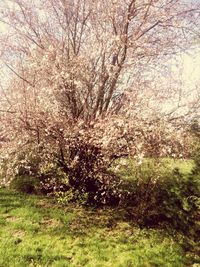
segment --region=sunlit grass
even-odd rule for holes
[[[118,174],[124,179],[129,179],[131,180],[137,178],[138,173],[141,177],[141,174],[145,179],[145,176],[148,177],[150,172],[154,171],[161,175],[164,174],[168,174],[172,173],[175,169],[179,171],[182,175],[186,175],[190,174],[194,166],[194,164],[193,160],[175,159],[171,158],[153,159],[147,158],[143,159],[142,163],[138,165],[137,161],[131,160],[125,158],[115,162],[113,169]]]
[[[71,266],[102,267],[163,267],[200,266],[200,258],[196,255],[188,254],[185,250],[188,246],[181,235],[172,230],[168,231],[161,229],[140,229],[131,219],[127,217],[127,213],[122,209],[113,209],[109,208],[99,209],[89,208],[72,205],[60,206],[52,199],[39,196],[21,194],[5,189],[0,189],[0,267],[52,266],[65,267]],[[173,172],[176,167],[184,176],[190,173],[194,165],[193,161],[175,160],[166,158],[161,160],[160,165],[150,159],[145,159],[140,168],[141,173],[145,176],[149,169],[159,168],[158,173]],[[122,177],[126,179],[134,179],[137,167],[135,162],[131,161],[125,160],[121,166],[115,171]]]
[[[140,229],[125,218],[123,211],[114,209],[102,209],[96,210],[75,206],[59,207],[51,200],[35,196],[29,196],[1,189],[0,194],[0,267],[47,266],[86,266],[91,267],[114,266],[118,267],[157,266],[187,266],[187,258],[181,246],[176,239],[162,230],[144,229]]]

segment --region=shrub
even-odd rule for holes
[[[200,174],[200,144],[199,142],[196,144],[195,145],[192,157],[195,163],[195,168],[194,166],[193,172],[194,176],[196,174]]]
[[[69,190],[65,192],[61,191],[56,192],[55,195],[58,203],[64,205],[69,204],[71,202],[76,202],[82,205],[84,205],[88,203],[88,193],[79,194],[81,193],[77,190],[73,190],[71,187]]]
[[[176,168],[171,176],[167,176],[157,185],[156,192],[157,198],[155,212],[154,216],[149,216],[148,220],[152,221],[156,216],[157,219],[162,218],[167,221],[171,223],[176,229],[189,233],[189,230],[192,233],[199,230],[196,221],[199,211],[198,203],[198,199],[200,199],[200,192],[198,191],[197,182],[194,176],[190,175],[184,177]]]
[[[38,179],[40,182],[40,189],[41,193],[46,194],[53,194],[60,191],[63,192],[69,190],[70,188],[67,175],[58,165],[56,161],[52,161],[51,163],[49,162],[41,162],[39,168],[37,175]]]
[[[200,191],[197,177],[192,174],[181,174],[178,168],[174,168],[171,173],[167,167],[165,170],[164,166],[160,166],[160,162],[149,162],[144,166],[137,166],[133,164],[135,175],[131,177],[130,168],[128,175],[129,179],[125,180],[121,183],[121,189],[122,193],[121,204],[127,207],[129,211],[129,214],[133,220],[137,221],[142,226],[153,226],[165,223],[169,223],[178,230],[194,234],[198,233],[199,230],[198,219],[200,212],[200,208],[199,204],[200,198]]]
[[[21,175],[23,176],[17,176],[12,180],[10,184],[10,188],[16,190],[20,192],[27,193],[34,193],[38,192],[40,185],[38,179],[34,178],[36,177]]]
[[[64,170],[67,175],[68,179],[68,183],[74,195],[74,199],[79,199],[76,197],[77,193],[81,196],[87,194],[87,203],[94,205],[106,205],[104,204],[113,205],[118,205],[120,200],[118,186],[120,183],[119,177],[112,172],[107,169],[110,163],[109,159],[102,149],[100,145],[96,144],[84,139],[79,136],[74,136],[74,138],[70,138],[68,149],[65,156],[65,160],[59,161],[60,167]]]
[[[55,155],[51,154],[51,150],[42,145],[37,146],[30,144],[17,151],[10,156],[9,160],[3,162],[1,169],[3,174],[6,178],[3,184],[9,185],[19,191],[30,193],[45,193],[43,194],[51,193],[62,188],[66,190],[66,175],[58,165],[56,160]]]
[[[106,153],[102,150],[101,145],[91,142],[84,137],[83,139],[79,134],[75,136],[70,136],[68,143],[65,143],[62,148],[60,146],[51,148],[47,147],[46,144],[41,144],[37,146],[31,144],[16,152],[12,156],[12,160],[7,162],[7,175],[11,181],[12,187],[20,191],[30,192],[37,192],[45,194],[55,194],[60,193],[59,198],[60,202],[62,197],[65,203],[67,198],[74,201],[83,202],[94,205],[103,205],[107,204],[112,205],[118,205],[120,197],[119,198],[118,184],[120,184],[120,178],[107,168],[110,163],[109,158]],[[82,200],[82,196],[87,196],[87,198],[84,197],[84,201]],[[37,186],[35,186],[35,181],[37,181]]]

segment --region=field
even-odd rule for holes
[[[131,221],[123,210],[107,208],[101,209],[94,209],[71,204],[65,207],[57,205],[54,200],[49,198],[39,196],[22,194],[6,189],[0,189],[0,267],[54,266],[60,267],[77,266],[98,267],[155,267],[172,267],[191,266],[195,267],[200,266],[200,258],[194,253],[188,250],[189,246],[184,236],[171,229],[161,229],[140,228]],[[192,166],[192,162],[176,162],[183,172],[187,173]],[[169,167],[172,162],[168,162]]]

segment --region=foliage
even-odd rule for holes
[[[10,185],[11,187],[23,192],[30,193],[41,193],[45,194],[50,193],[54,191],[62,189],[67,188],[66,180],[67,178],[66,174],[61,170],[55,160],[54,154],[50,154],[50,150],[42,145],[35,146],[32,144],[28,144],[18,151],[14,152],[10,155],[9,160],[3,160],[1,164],[1,171],[4,178],[1,183],[5,185]]]
[[[200,144],[199,140],[200,142],[199,137],[197,141],[196,139],[195,145],[193,147],[193,159],[195,163],[195,167],[193,169],[193,173],[194,175],[197,174],[197,176],[200,172]]]
[[[192,176],[195,177],[195,178],[197,182],[197,187],[200,192],[200,134],[199,136],[200,128],[199,123],[198,121],[194,121],[191,126],[191,131],[193,139],[192,148],[192,157],[194,161],[195,165],[193,168],[192,172]]]
[[[66,191],[70,189],[74,192],[78,191],[82,194],[88,194],[88,203],[94,204],[110,204],[115,205],[121,202],[120,198],[123,198],[120,186],[121,180],[113,171],[110,167],[112,162],[124,155],[130,155],[130,157],[135,158],[137,163],[140,164],[145,156],[149,156],[159,157],[165,155],[181,156],[188,151],[187,139],[184,135],[184,131],[177,131],[174,135],[174,128],[163,122],[157,122],[154,126],[150,123],[141,120],[137,125],[129,119],[124,123],[123,118],[118,117],[111,121],[110,119],[99,121],[92,125],[88,126],[84,124],[74,128],[51,128],[43,135],[44,141],[38,144],[33,141],[30,143],[25,140],[17,146],[18,150],[12,149],[6,149],[7,160],[2,161],[5,177],[8,181],[20,176],[27,175],[34,176],[40,181],[40,191],[44,193],[51,193],[57,191]]]
[[[99,143],[94,143],[89,140],[84,136],[76,135],[78,136],[71,137],[68,141],[67,150],[63,152],[63,159],[59,160],[60,165],[67,174],[68,176],[68,181],[69,185],[74,193],[79,192],[80,196],[83,195],[87,195],[87,202],[91,204],[118,204],[119,200],[117,187],[120,182],[120,179],[110,171],[108,171],[108,167],[110,164],[110,159],[106,153],[103,150]]]
[[[22,176],[16,176],[11,182],[9,187],[12,189],[17,190],[19,192],[29,193],[29,194],[33,193],[37,193],[39,190],[38,188],[40,187],[38,179],[36,177],[30,176],[20,175]]]
[[[104,152],[98,143],[95,144],[84,137],[80,137],[80,135],[75,135],[65,139],[64,146],[59,148],[50,148],[45,144],[40,144],[36,146],[35,144],[29,144],[25,146],[21,150],[11,153],[9,159],[13,160],[2,161],[2,170],[4,170],[3,174],[6,178],[7,183],[13,188],[26,192],[35,192],[39,193],[52,194],[60,192],[61,196],[65,191],[65,200],[67,194],[69,199],[71,194],[73,194],[72,200],[81,200],[83,195],[87,197],[87,203],[94,204],[111,204],[115,205],[119,203],[119,199],[117,186],[121,180],[110,171],[107,170],[110,163],[108,155]],[[3,180],[2,183],[6,184]]]
[[[82,205],[84,205],[88,203],[88,193],[80,193],[80,191],[74,189],[72,190],[71,188],[65,192],[61,191],[56,192],[55,195],[58,203],[64,205],[71,203],[69,202],[74,202],[78,203]]]
[[[160,185],[161,189],[159,193],[159,202],[156,203],[160,215],[168,219],[170,223],[172,223],[176,229],[180,230],[184,232],[186,231],[193,236],[198,236],[200,232],[199,220],[200,208],[198,203],[200,199],[200,192],[198,189],[199,185],[194,176],[184,177],[175,169],[174,174],[170,177],[166,177],[166,180]]]
[[[200,136],[200,128],[199,121],[196,119],[192,121],[190,125],[190,131],[195,137],[199,138]]]
[[[173,225],[176,229],[184,232],[186,231],[192,235],[198,235],[200,230],[199,225],[199,220],[200,208],[199,204],[200,196],[200,184],[198,178],[191,173],[192,165],[190,166],[191,170],[189,171],[186,169],[184,174],[177,167],[170,170],[168,164],[168,160],[166,166],[163,164],[166,162],[150,159],[148,160],[138,167],[134,162],[127,161],[123,172],[123,175],[127,174],[125,181],[121,185],[123,189],[122,192],[127,192],[123,200],[124,205],[128,206],[130,210],[130,216],[142,225],[156,225],[165,223]],[[119,169],[117,173],[121,173]]]

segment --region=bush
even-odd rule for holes
[[[193,170],[193,174],[195,175],[198,174],[196,175],[200,174],[200,144],[199,142],[196,144],[195,145],[192,157],[195,163],[195,166]]]
[[[70,187],[68,181],[68,177],[66,173],[59,167],[56,161],[52,161],[54,162],[48,163],[50,162],[44,163],[41,162],[37,175],[38,179],[40,182],[40,189],[41,193],[46,194],[53,194],[56,192],[60,192],[58,191],[64,192],[70,189]]]
[[[121,182],[121,190],[122,194],[121,201],[122,205],[128,208],[130,216],[142,226],[153,226],[165,223],[170,223],[175,229],[194,234],[198,233],[199,229],[198,220],[200,212],[200,207],[199,203],[200,199],[200,190],[197,177],[192,174],[181,174],[178,168],[175,168],[170,172],[168,168],[161,167],[159,163],[155,163],[152,159],[146,166],[139,166],[133,165],[135,174],[131,179],[129,168],[128,179]]]
[[[71,202],[76,202],[82,205],[84,205],[88,203],[88,193],[79,194],[81,193],[77,190],[74,190],[70,188],[69,190],[65,192],[61,191],[56,192],[55,195],[58,203],[64,205],[69,204]]]
[[[189,233],[193,234],[193,230],[195,232],[199,230],[196,221],[198,214],[199,210],[198,203],[198,199],[200,199],[200,192],[198,191],[197,182],[194,176],[190,175],[184,177],[179,171],[175,169],[173,175],[164,177],[157,185],[155,191],[155,195],[157,199],[156,204],[153,210],[155,214],[150,214],[146,219],[147,223],[162,219],[165,221],[169,222],[178,230]]]
[[[67,144],[64,144],[62,148],[58,147],[53,149],[45,146],[47,144],[41,144],[37,146],[31,144],[24,147],[21,150],[14,153],[7,164],[7,175],[10,179],[12,186],[17,190],[31,193],[32,192],[37,192],[45,194],[55,194],[60,193],[59,202],[63,196],[63,202],[70,198],[74,201],[83,202],[92,205],[119,205],[119,199],[118,184],[120,184],[120,178],[108,169],[110,162],[108,159],[107,154],[103,152],[101,146],[85,139],[79,135],[70,137]],[[83,200],[82,201],[82,196],[88,196]],[[37,186],[35,186],[35,181],[37,181]],[[33,177],[34,183],[31,181]]]
[[[6,178],[1,182],[19,191],[29,193],[41,193],[45,194],[54,192],[61,189],[66,190],[66,175],[58,165],[57,161],[55,157],[51,152],[51,150],[47,149],[44,145],[40,145],[36,146],[31,144],[24,147],[20,150],[10,155],[10,159],[3,162],[1,168],[2,175]]]
[[[60,161],[60,166],[65,172],[68,178],[68,184],[71,189],[70,196],[72,192],[74,195],[73,199],[78,200],[77,194],[81,195],[87,195],[87,204],[98,205],[118,205],[120,200],[118,186],[120,183],[119,177],[112,172],[107,169],[110,163],[106,155],[103,151],[100,145],[91,142],[86,140],[80,136],[76,136],[70,139],[70,143],[67,150],[64,161]]]
[[[10,188],[16,190],[20,192],[27,193],[37,193],[39,190],[40,185],[38,179],[34,177],[28,176],[17,176],[11,181],[10,186]]]

